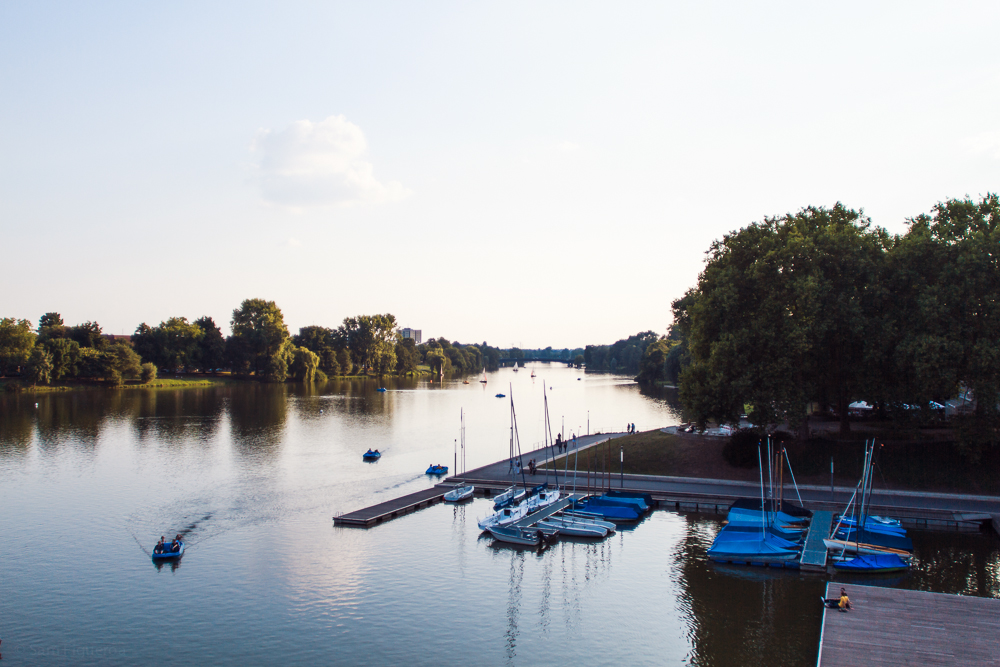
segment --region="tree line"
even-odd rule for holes
[[[26,319],[4,318],[0,321],[0,375],[18,375],[34,385],[70,379],[95,379],[121,385],[126,378],[149,382],[160,372],[200,371],[207,374],[225,371],[270,382],[323,380],[328,377],[367,374],[379,376],[414,374],[422,364],[435,373],[466,373],[498,369],[502,351],[485,343],[465,345],[439,338],[418,345],[411,339],[402,337],[393,314],[367,315],[345,318],[339,327],[306,326],[293,336],[285,324],[281,310],[272,300],[248,299],[233,311],[228,338],[209,315],[190,322],[186,317],[171,317],[154,327],[142,322],[128,340],[105,335],[96,321],[67,327],[59,313],[47,313],[41,317],[36,330]]]
[[[953,199],[936,204],[931,214],[907,219],[907,232],[893,236],[860,212],[838,204],[832,208],[814,207],[752,224],[713,242],[697,285],[673,303],[672,339],[650,353],[663,370],[672,351],[679,374],[680,398],[694,421],[736,422],[746,408],[753,424],[786,423],[804,430],[810,403],[829,407],[839,416],[842,434],[849,431],[848,405],[861,399],[883,410],[902,408],[927,412],[931,400],[940,403],[965,391],[975,398],[973,414],[961,421],[962,438],[973,445],[1000,441],[1000,201],[995,193],[978,199]]]

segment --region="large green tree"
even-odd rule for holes
[[[240,307],[234,310],[231,323],[232,335],[247,367],[260,378],[271,381],[284,381],[287,377],[290,352],[290,336],[281,311],[274,302],[256,298],[243,301]]]
[[[962,386],[972,391],[976,407],[974,419],[962,424],[964,438],[974,444],[1000,441],[1000,305],[1000,201],[994,193],[977,200],[956,199],[938,203],[930,216],[923,215],[909,221],[909,230],[894,246],[889,256],[888,293],[883,311],[885,353],[880,359],[880,377],[885,379],[876,398],[893,403],[907,403],[925,406],[929,400],[942,400],[956,394]]]
[[[194,321],[194,325],[200,328],[204,334],[198,341],[193,361],[203,373],[213,372],[223,367],[225,363],[225,355],[226,347],[225,340],[220,329],[210,316],[204,316]]]
[[[397,335],[397,326],[395,316],[388,314],[345,318],[335,337],[346,343],[356,364],[363,370],[370,370],[380,376],[390,372],[395,365],[395,343]]]
[[[793,215],[764,219],[714,242],[697,286],[674,304],[675,322],[688,342],[691,364],[680,374],[681,398],[693,418],[702,423],[710,419],[735,422],[746,404],[752,406],[750,419],[761,424],[785,421],[794,426],[805,424],[810,400],[833,405],[840,416],[842,432],[849,429],[847,408],[853,397],[866,388],[865,342],[877,325],[878,293],[870,288],[879,281],[890,239],[882,229],[873,227],[861,213],[838,204],[831,209],[810,207]]]
[[[6,375],[19,370],[27,361],[35,344],[36,335],[27,319],[3,318],[0,321],[0,375]]]

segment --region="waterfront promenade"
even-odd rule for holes
[[[512,459],[506,459],[448,478],[436,487],[337,517],[336,522],[342,525],[370,526],[436,502],[453,485],[475,484],[480,495],[507,488],[512,482],[529,487],[546,481],[563,489],[580,493],[597,492],[608,489],[621,489],[650,494],[661,509],[723,513],[735,499],[760,497],[760,485],[750,482],[682,477],[623,474],[613,472],[617,452],[611,447],[612,473],[596,474],[572,470],[573,454],[609,442],[625,433],[579,436],[575,445],[570,441],[565,455],[569,457],[569,471],[561,464],[559,471],[539,469],[532,476],[526,469],[514,476]],[[877,514],[888,514],[902,520],[905,525],[918,527],[975,530],[983,521],[1000,527],[1000,497],[909,491],[888,491],[875,489],[872,494],[871,512]],[[834,512],[842,511],[854,492],[854,488],[834,487],[800,486],[798,490],[786,479],[783,498],[798,503],[799,497],[807,509]],[[564,463],[563,454],[551,448],[523,452],[520,458],[525,464],[533,458],[539,466],[554,460]]]
[[[569,458],[569,473],[564,475],[565,466],[559,465],[558,483],[563,489],[574,490],[581,492],[620,489],[649,493],[661,508],[694,511],[722,512],[735,499],[761,497],[759,484],[750,482],[683,477],[622,474],[613,471],[619,457],[615,447],[611,448],[612,472],[597,475],[583,471],[573,472],[573,446],[571,442],[566,454]],[[995,526],[1000,519],[1000,497],[975,495],[875,489],[872,493],[871,512],[877,514],[889,514],[914,527],[973,529],[992,519]],[[846,506],[854,492],[852,487],[824,487],[809,485],[798,486],[798,492],[786,476],[783,495],[786,500],[798,503],[800,495],[803,506],[809,509],[839,512]],[[511,460],[505,459],[445,480],[452,484],[473,484],[481,488],[505,488],[511,484]],[[563,464],[562,454],[554,454],[550,448],[524,452],[520,458],[525,462],[533,458],[539,466],[556,458]],[[626,434],[614,433],[578,437],[577,448],[582,451]],[[533,476],[524,469],[523,483],[529,486],[546,481],[545,470],[538,470]],[[551,484],[557,478],[550,469],[548,479]],[[516,483],[522,485],[522,476],[517,474]]]

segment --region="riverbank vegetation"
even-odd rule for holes
[[[959,441],[973,454],[1000,441],[1000,251],[1000,199],[993,193],[978,200],[947,200],[934,207],[932,214],[909,219],[906,234],[891,235],[859,212],[838,204],[831,209],[810,207],[795,213],[754,223],[713,243],[697,285],[673,303],[673,327],[684,346],[679,382],[680,396],[689,417],[703,426],[708,420],[735,424],[744,413],[754,425],[788,424],[805,438],[811,411],[836,414],[844,437],[850,433],[850,404],[866,400],[880,418],[894,415],[901,420],[931,422],[945,402],[961,394],[967,401],[953,421]]]
[[[297,381],[314,382],[333,377],[470,373],[497,368],[504,352],[485,343],[466,345],[441,338],[417,345],[412,339],[402,337],[393,314],[347,317],[339,327],[308,326],[293,336],[285,325],[281,311],[273,301],[247,299],[232,313],[230,336],[226,337],[209,315],[190,321],[185,317],[171,317],[154,327],[142,322],[130,337],[104,335],[99,324],[90,321],[68,327],[57,312],[43,314],[36,330],[26,319],[4,318],[0,321],[0,374],[5,391],[42,387],[63,388],[100,385],[121,387],[139,384],[158,386],[192,383],[187,380],[157,380],[158,375],[199,372],[205,375],[226,374],[226,380],[247,379],[271,382]]]

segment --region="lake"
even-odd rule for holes
[[[387,380],[382,393],[374,381],[332,382],[322,386],[240,384],[171,390],[100,390],[0,397],[0,647],[4,664],[128,665],[142,663],[337,665],[545,664],[814,665],[826,576],[718,566],[704,557],[722,517],[658,511],[638,525],[598,542],[564,540],[540,553],[501,546],[480,535],[475,520],[490,511],[491,502],[481,498],[461,506],[437,505],[368,530],[333,527],[332,516],[427,487],[436,481],[421,473],[432,463],[453,465],[462,411],[466,419],[466,460],[470,469],[508,456],[511,394],[523,447],[543,441],[545,386],[554,434],[620,431],[633,421],[640,431],[679,423],[677,399],[669,390],[644,392],[628,378],[584,373],[561,365],[531,364],[517,373],[508,368],[489,375],[489,382]],[[879,584],[1000,598],[1000,540],[989,534],[915,533],[916,568],[904,576],[874,579]],[[183,532],[190,548],[177,566],[155,567],[148,555],[158,537]],[[379,463],[363,463],[360,455],[371,446],[384,452]]]

